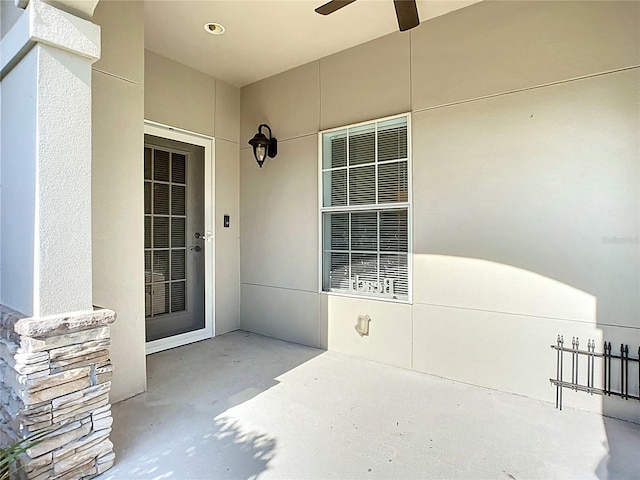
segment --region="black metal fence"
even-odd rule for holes
[[[618,396],[624,399],[640,400],[640,347],[638,347],[638,358],[629,357],[629,345],[621,344],[619,354],[612,352],[611,342],[604,342],[603,353],[595,352],[596,344],[595,340],[588,339],[586,350],[581,350],[579,340],[576,336],[572,338],[571,346],[565,346],[563,336],[558,334],[557,345],[550,345],[557,353],[556,378],[550,378],[551,384],[556,386],[556,408],[562,409],[562,398],[563,388],[595,394],[610,396]],[[636,372],[631,371],[631,375],[637,375],[638,384],[631,394],[629,390],[630,378],[630,364],[637,364]],[[564,380],[568,375],[569,366],[565,366],[565,356],[570,363],[571,380]],[[596,376],[602,386],[596,387]],[[602,378],[596,373],[597,369],[602,371]]]

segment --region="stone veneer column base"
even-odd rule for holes
[[[109,394],[112,369],[109,353],[110,339],[109,325],[115,320],[115,312],[103,309],[44,318],[29,318],[0,305],[0,444],[4,446],[42,431],[49,432],[45,440],[29,449],[20,459],[21,468],[20,476],[31,480],[50,479],[64,480],[90,478],[110,468],[114,461],[113,445],[109,440],[112,422]]]

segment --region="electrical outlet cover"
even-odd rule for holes
[[[356,332],[361,336],[369,336],[369,327],[371,319],[368,315],[358,315],[357,320],[355,327]]]

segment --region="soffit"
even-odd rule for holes
[[[169,1],[145,0],[145,48],[203,72],[228,83],[240,87],[309,62],[397,31],[398,27],[392,0],[359,0],[327,17],[315,14],[314,9],[327,0],[173,0]],[[421,22],[476,3],[481,0],[417,0]],[[212,35],[204,31],[203,25],[208,22],[222,23],[226,29],[225,35]]]

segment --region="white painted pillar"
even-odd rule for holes
[[[91,66],[100,56],[100,28],[92,23],[60,10],[39,0],[31,0],[23,14],[0,41],[1,125],[0,163],[2,184],[0,191],[1,226],[0,231],[0,260],[1,264],[0,303],[29,316],[38,317],[92,309],[91,228]]]

